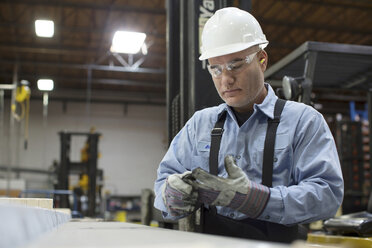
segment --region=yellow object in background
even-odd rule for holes
[[[356,248],[361,248],[372,247],[372,238],[356,237],[349,236],[333,235],[329,235],[313,233],[309,233],[311,234],[308,234],[307,243],[309,244],[313,244],[318,246],[327,245],[331,245],[339,247]]]
[[[80,179],[79,181],[79,185],[81,189],[87,191],[89,187],[89,178],[87,174],[82,174]]]
[[[31,92],[30,93],[30,88],[28,86],[24,85],[20,86],[19,85],[16,89],[16,101],[20,103],[21,102],[25,101],[25,100],[29,99]]]
[[[127,220],[127,212],[125,211],[117,211],[114,219],[116,221],[122,222],[126,222]]]
[[[22,85],[18,86],[17,85],[15,99],[16,103],[15,103],[11,105],[11,109],[13,116],[17,121],[21,121],[24,117],[25,121],[25,131],[24,135],[25,139],[24,148],[27,149],[28,143],[28,125],[29,119],[30,103],[30,99],[31,91],[27,84],[28,84],[28,82],[23,80],[21,81]],[[17,103],[21,108],[20,113],[17,113]]]
[[[87,140],[84,145],[84,146],[81,150],[81,161],[83,162],[87,162],[89,158],[89,141]],[[89,132],[93,134],[95,131],[96,130],[95,127],[91,127]],[[101,153],[99,152],[98,151],[97,158],[100,158],[101,157]]]
[[[83,162],[87,162],[89,157],[88,152],[89,148],[89,144],[87,143],[85,143],[83,148],[81,150],[81,161]]]
[[[150,223],[150,226],[153,227],[159,227],[159,222],[157,221],[152,220]]]

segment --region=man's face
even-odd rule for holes
[[[267,63],[267,55],[265,51],[260,51],[259,50],[258,45],[239,52],[212,58],[209,59],[209,64],[212,68],[216,65],[232,65],[237,64],[238,66],[236,70],[228,70],[222,66],[224,68],[221,75],[217,77],[212,76],[216,88],[220,96],[226,103],[228,105],[232,107],[239,112],[246,112],[252,110],[253,104],[262,102],[267,93],[266,89],[264,86],[264,79],[263,72],[265,71]],[[247,64],[245,61],[246,57],[253,54],[258,51],[259,51],[254,57],[251,63]],[[261,64],[262,58],[264,60]]]

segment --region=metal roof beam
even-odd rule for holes
[[[56,7],[66,7],[78,9],[90,9],[103,10],[108,11],[107,3],[88,3],[73,1],[75,2],[69,2],[61,0],[60,1],[56,0],[12,0],[10,4],[24,4],[33,6],[38,5]],[[113,5],[113,10],[115,11],[130,12],[134,12],[155,15],[165,15],[166,13],[165,8],[150,8],[130,6],[118,5]]]
[[[337,26],[332,26],[321,24],[308,23],[298,22],[291,22],[280,20],[266,18],[262,17],[258,17],[257,19],[259,20],[262,25],[280,26],[281,27],[285,26],[290,28],[305,29],[325,30],[333,32],[346,33],[348,33],[360,35],[371,35],[372,31],[372,30],[369,30],[352,28]]]
[[[92,81],[93,84],[98,84],[102,85],[103,84],[109,85],[130,86],[149,87],[156,88],[165,88],[165,82],[159,82],[153,81],[155,82],[146,81],[126,80],[107,78],[94,78],[93,76]],[[79,83],[83,85],[85,85],[87,81],[87,78],[67,77],[63,77],[51,75],[46,75],[49,77],[58,82],[59,81],[63,81]],[[34,80],[35,81],[40,78],[40,75],[30,74],[19,74],[18,77],[22,79],[30,80]],[[7,73],[0,73],[0,77],[11,78],[13,74]]]
[[[296,2],[302,4],[311,4],[321,6],[341,7],[347,9],[358,9],[366,11],[370,11],[372,9],[372,5],[370,0],[348,0],[340,1],[342,0],[334,1],[314,0],[309,0],[305,1],[301,0],[281,0],[281,2]],[[365,4],[366,5],[361,5],[361,4]],[[359,5],[356,3],[360,3]]]
[[[138,104],[161,105],[165,105],[165,98],[164,94],[162,94],[151,92],[124,92],[120,91],[104,90],[92,89],[91,94],[90,102],[103,103],[111,103],[134,104]],[[49,92],[49,97],[54,101],[58,100],[65,101],[86,102],[87,96],[87,89],[76,90],[78,89],[66,89],[64,88]],[[33,91],[31,95],[32,99],[41,99],[43,93],[40,91]]]
[[[12,50],[15,52],[38,53],[61,54],[68,54],[72,53],[76,55],[77,54],[81,54],[85,55],[88,54],[92,56],[95,56],[97,52],[104,53],[108,51],[105,49],[98,50],[98,48],[77,47],[71,46],[47,45],[26,44],[10,42],[0,42],[0,49],[4,49],[8,51]],[[155,52],[150,52],[145,56],[148,58],[165,58],[166,55],[161,53]],[[142,55],[135,55],[135,58],[144,56]]]
[[[118,27],[113,26],[109,28],[106,29],[97,27],[87,27],[71,26],[67,26],[59,25],[55,23],[55,31],[60,32],[58,31],[66,32],[87,33],[104,33],[102,34],[108,33],[112,33],[117,30],[115,29]],[[5,27],[9,28],[9,27],[26,29],[29,30],[34,30],[34,23],[19,23],[7,21],[0,21],[0,27]],[[148,30],[149,31],[143,30],[136,30],[146,33],[147,36],[151,38],[151,36],[158,38],[165,38],[167,34],[162,34]]]
[[[138,68],[134,69],[130,67],[116,66],[97,65],[93,64],[80,64],[62,63],[48,62],[30,61],[26,61],[24,60],[20,61],[6,60],[0,59],[0,64],[13,64],[18,63],[19,65],[23,65],[49,67],[69,68],[72,69],[82,69],[86,70],[88,69],[106,71],[124,72],[137,73],[163,74],[165,73],[165,69],[163,68],[155,69],[157,68]]]
[[[166,105],[165,100],[163,101],[140,100],[122,100],[102,99],[97,99],[93,97],[92,99],[91,97],[90,103],[115,104],[134,105],[143,105],[160,106],[164,106]],[[61,97],[56,96],[52,98],[54,102],[55,101],[60,101],[65,102],[63,101],[70,102],[86,102],[86,99],[74,98],[68,98],[68,99]],[[39,96],[38,99],[42,99],[42,96]]]
[[[158,104],[165,105],[165,92],[158,92],[150,91],[152,92],[136,91],[119,91],[115,90],[95,89],[91,89],[91,102],[110,103],[133,103],[154,104]],[[82,102],[86,101],[87,97],[87,89],[65,88],[58,88],[59,89],[49,92],[49,96],[53,101],[57,100],[66,101],[78,101]],[[31,93],[31,100],[36,99],[42,99],[43,92],[39,90],[33,90]],[[4,95],[9,98],[10,94],[5,94]]]

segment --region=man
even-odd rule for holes
[[[290,242],[298,238],[298,224],[326,219],[334,216],[343,199],[343,180],[336,148],[332,135],[322,115],[311,107],[297,102],[279,100],[269,84],[264,83],[264,74],[268,61],[268,55],[263,49],[269,44],[259,24],[253,16],[246,12],[236,8],[224,8],[216,12],[207,22],[202,33],[202,43],[200,60],[208,59],[208,68],[218,93],[225,103],[218,106],[204,109],[195,113],[173,140],[158,169],[158,177],[155,183],[155,207],[161,210],[165,218],[179,219],[202,207],[203,232],[208,233],[273,241]]]

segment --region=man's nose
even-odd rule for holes
[[[221,83],[224,84],[230,85],[234,83],[234,78],[231,72],[231,71],[225,69],[222,71],[221,78]]]

